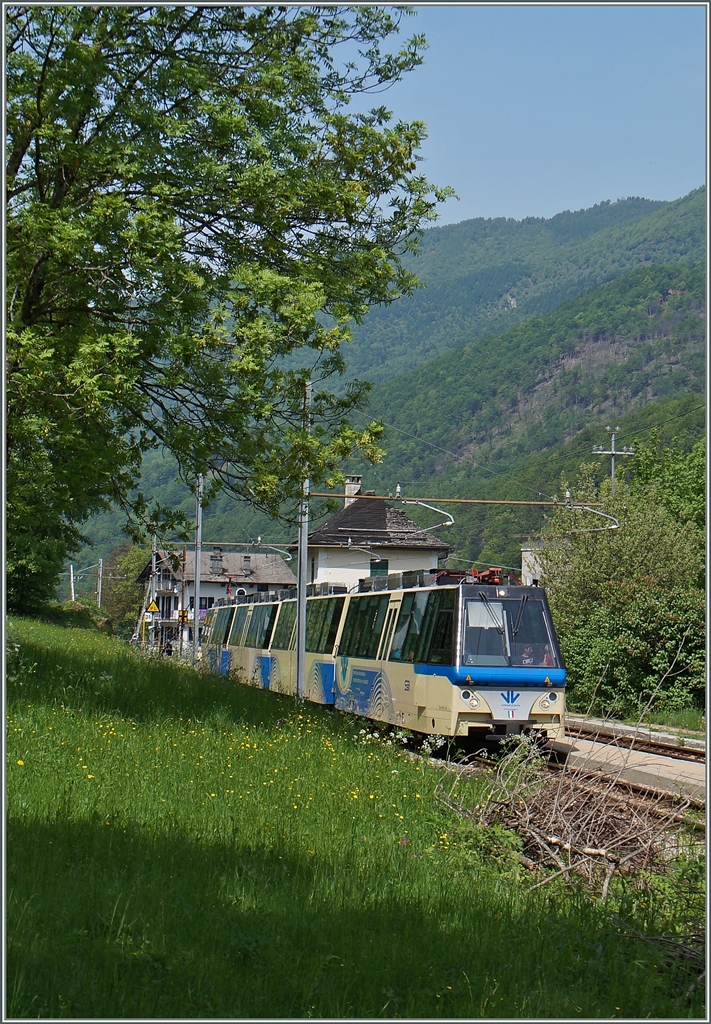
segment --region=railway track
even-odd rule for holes
[[[566,726],[566,737],[585,739],[590,739],[602,743],[608,743],[626,750],[635,751],[639,754],[655,754],[670,758],[675,758],[680,761],[694,761],[704,764],[706,760],[706,751],[677,743],[672,743],[661,740],[648,739],[638,736],[628,736],[596,729],[584,729]]]
[[[687,807],[699,810],[705,808],[705,798],[688,793],[682,795],[665,788],[662,780],[652,777],[635,780],[628,777],[616,767],[602,771],[591,757],[589,764],[584,762],[574,765],[568,763],[569,746],[558,741],[549,748],[550,757],[547,764],[548,771],[559,774],[566,773],[575,780],[575,786],[592,796],[615,790],[626,796],[619,798],[635,803],[640,807],[645,806],[655,814],[689,824],[700,830],[705,830],[705,821],[687,817],[685,813],[676,814],[670,811],[681,800]],[[452,762],[440,762],[456,770],[465,771],[475,765],[495,770],[501,762],[482,753],[470,754],[464,763],[456,765]],[[652,753],[663,756],[669,756],[665,745],[659,746],[650,742],[644,747],[631,746],[623,749],[630,749],[637,753]],[[584,732],[586,740],[595,742],[596,738]]]
[[[649,753],[697,763],[706,763],[705,743],[698,741],[674,742],[672,738],[665,735],[663,739],[652,738],[648,735],[640,735],[639,731],[629,727],[622,727],[611,724],[592,722],[579,719],[569,719],[566,723],[566,737],[585,739],[635,751],[639,753]]]

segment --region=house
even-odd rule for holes
[[[204,618],[208,609],[221,600],[257,593],[276,593],[296,587],[296,577],[283,558],[276,553],[225,552],[221,546],[202,550],[200,564],[200,600],[199,617]],[[156,555],[156,575],[152,579],[152,558],[136,579],[145,585],[144,607],[147,611],[152,599],[158,607],[158,612],[141,617],[153,629],[153,636],[162,646],[170,640],[179,640],[180,622],[184,624],[184,639],[187,643],[192,639],[195,593],[195,551],[187,551],[183,554],[160,549]]]
[[[538,553],[542,545],[542,541],[530,539],[526,543],[521,545],[521,581],[525,586],[538,585],[542,574],[542,570],[538,558]]]
[[[348,590],[357,586],[358,582],[366,577],[419,569],[436,570],[450,550],[450,546],[417,525],[400,509],[380,498],[356,497],[361,494],[361,476],[348,476],[346,480],[344,507],[308,536],[308,583],[343,587]],[[291,544],[288,549],[296,553],[297,545]]]

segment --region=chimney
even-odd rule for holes
[[[345,497],[344,508],[353,503],[353,496],[361,493],[361,487],[362,477],[360,476],[350,475],[352,476],[346,476],[345,491]]]
[[[224,573],[223,558],[222,548],[214,547],[212,552],[210,555],[210,573],[217,575]]]
[[[243,573],[247,574],[251,573],[251,555],[243,555]]]

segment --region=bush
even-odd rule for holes
[[[540,554],[543,576],[568,672],[570,705],[574,710],[622,716],[636,715],[649,706],[664,712],[704,706],[705,611],[703,535],[694,521],[681,521],[664,501],[657,483],[629,487],[619,483],[614,497],[606,484],[598,490],[593,484],[590,471],[585,470],[574,489],[573,506],[596,503],[600,511],[619,522],[618,528],[611,528],[613,519],[601,520],[591,512],[572,507],[559,507],[548,525]]]

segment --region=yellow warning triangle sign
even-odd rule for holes
[[[155,601],[153,600],[150,604],[146,610],[147,612],[151,613],[155,613],[159,611],[159,609]]]

